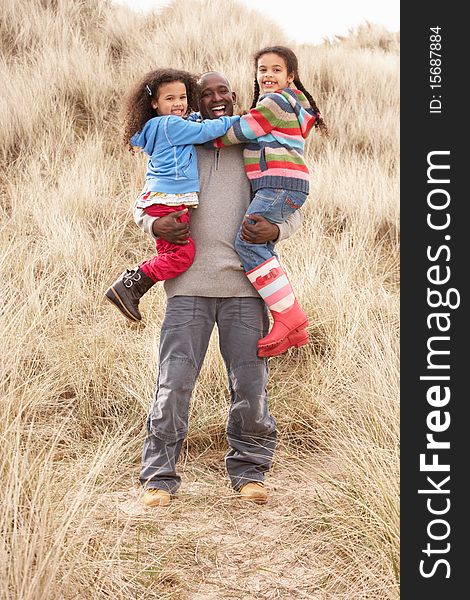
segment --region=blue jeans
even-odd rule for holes
[[[276,444],[276,422],[269,412],[267,391],[268,361],[257,356],[257,341],[267,332],[268,322],[266,310],[262,299],[254,297],[215,298],[187,296],[175,296],[168,299],[165,317],[161,328],[158,378],[155,398],[147,420],[147,434],[143,448],[140,481],[144,487],[163,489],[175,494],[182,480],[175,467],[187,434],[190,398],[203,362],[214,326],[218,326],[220,350],[227,370],[231,400],[226,428],[229,449],[225,458],[226,468],[233,488],[237,490],[246,482],[264,480],[264,473],[271,468]]]
[[[289,215],[301,207],[307,198],[307,194],[295,191],[273,188],[263,188],[257,191],[249,206],[246,214],[255,214],[263,216],[270,222],[275,224],[284,222]],[[243,241],[240,236],[241,228],[236,236],[235,245],[235,249],[240,257],[244,271],[250,271],[276,255],[273,242],[270,241],[262,244],[253,244]]]

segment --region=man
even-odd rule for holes
[[[268,330],[268,321],[265,305],[245,276],[233,244],[251,199],[250,185],[245,173],[241,144],[221,149],[197,147],[200,188],[200,205],[191,215],[191,234],[196,246],[196,255],[192,267],[179,276],[164,283],[167,299],[167,307],[161,330],[159,358],[159,372],[155,399],[147,420],[147,436],[144,444],[140,480],[145,489],[144,503],[149,506],[167,506],[182,481],[175,468],[187,430],[190,397],[202,365],[214,325],[218,325],[220,350],[227,369],[231,399],[226,432],[229,445],[225,463],[232,486],[244,499],[259,503],[268,501],[263,476],[271,468],[276,442],[276,424],[268,409],[267,386],[267,361],[257,356],[257,342]],[[236,96],[225,76],[217,72],[208,72],[200,78],[200,112],[203,119],[213,119],[223,115],[232,116]],[[184,210],[155,220],[139,209],[135,209],[135,219],[139,226],[153,236],[178,244],[184,244],[189,236],[189,225],[178,221]],[[252,244],[286,238],[299,228],[302,220],[300,212],[296,210],[284,224],[275,225],[256,215],[250,221],[243,221],[243,237]]]

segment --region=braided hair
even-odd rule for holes
[[[252,104],[250,108],[254,108],[258,101],[260,94],[260,89],[256,75],[258,65],[258,61],[264,54],[272,53],[281,57],[285,62],[288,74],[293,74],[294,78],[293,82],[297,88],[304,94],[315,112],[320,113],[315,101],[309,92],[306,90],[299,77],[298,66],[298,60],[294,52],[289,48],[282,46],[266,47],[258,51],[254,56],[255,77],[254,82],[254,92]],[[317,127],[322,135],[329,136],[328,127],[321,116],[315,121],[315,127]]]
[[[166,68],[151,71],[144,75],[130,90],[124,99],[123,106],[123,114],[124,130],[123,141],[132,150],[130,140],[133,135],[141,131],[146,122],[159,114],[152,106],[152,101],[158,97],[159,87],[164,84],[179,81],[185,85],[188,103],[188,108],[187,115],[191,110],[198,111],[198,85],[195,77],[188,72],[180,70]]]

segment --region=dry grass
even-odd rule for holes
[[[271,501],[265,508],[239,506],[230,491],[223,471],[224,427],[228,402],[223,365],[214,338],[193,397],[190,431],[181,466],[184,482],[180,497],[165,513],[140,509],[138,475],[145,417],[153,395],[158,337],[165,299],[162,289],[149,293],[142,303],[147,325],[133,330],[100,300],[111,276],[152,251],[152,245],[132,223],[129,206],[143,179],[144,164],[121,147],[117,119],[120,97],[134,79],[151,66],[174,66],[196,71],[219,68],[228,74],[239,94],[240,110],[250,105],[251,53],[265,44],[287,42],[277,29],[230,0],[221,7],[214,1],[176,3],[161,15],[141,16],[106,2],[55,0],[0,0],[0,75],[3,83],[0,101],[0,149],[3,168],[0,174],[1,374],[0,598],[25,600],[114,599],[250,599],[254,598],[377,599],[398,598],[398,271],[399,249],[398,192],[398,39],[370,26],[334,43],[297,47],[304,83],[312,91],[332,131],[328,144],[312,136],[306,153],[315,171],[303,229],[280,250],[303,304],[312,316],[312,345],[270,361],[270,399],[280,432],[280,448],[269,482]]]

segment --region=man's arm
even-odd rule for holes
[[[303,214],[300,209],[296,211],[288,216],[285,222],[278,224],[271,223],[263,217],[259,215],[247,215],[250,219],[255,221],[255,223],[250,223],[246,220],[242,221],[241,236],[243,240],[249,243],[264,243],[269,241],[278,242],[283,240],[289,237],[299,229],[302,224],[303,218]]]
[[[181,210],[159,218],[148,215],[144,209],[134,206],[133,213],[134,219],[137,225],[146,233],[155,239],[160,238],[172,243],[179,245],[185,245],[190,234],[188,223],[180,223],[177,219],[189,209]]]
[[[288,216],[286,220],[278,225],[279,229],[279,233],[278,238],[274,241],[278,242],[284,240],[288,238],[299,230],[303,222],[303,213],[301,209],[294,212]]]
[[[298,210],[288,216],[285,222],[278,224],[273,224],[260,215],[251,215],[251,219],[255,221],[254,225],[244,220],[242,224],[241,238],[250,243],[264,243],[269,241],[278,242],[288,238],[298,230],[302,224],[303,218],[302,210]],[[189,227],[187,223],[179,223],[176,219],[186,211],[178,211],[164,217],[158,218],[150,216],[142,209],[134,206],[134,219],[137,225],[145,232],[155,239],[160,238],[172,243],[182,245],[186,244],[190,233]]]

